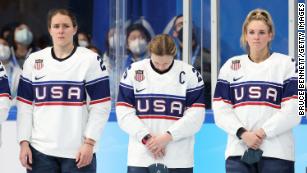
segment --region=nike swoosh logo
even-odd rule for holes
[[[39,80],[45,77],[46,76],[43,76],[39,77],[35,77],[35,80]]]
[[[244,77],[243,76],[236,78],[234,76],[233,81],[237,81],[241,79],[242,78]]]
[[[142,91],[146,89],[144,88],[142,89],[136,89],[136,91],[137,93]]]

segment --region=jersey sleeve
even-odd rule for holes
[[[230,80],[228,74],[230,73],[230,69],[229,61],[224,64],[220,70],[219,76],[217,82],[213,99],[213,104],[212,108],[213,108],[215,122],[217,126],[224,130],[227,133],[235,136],[237,131],[240,127],[244,127],[242,123],[239,120],[232,107],[233,106],[231,101],[230,86]]]
[[[120,82],[119,89],[118,98],[116,106],[116,113],[118,122],[121,129],[128,133],[131,137],[135,138],[140,142],[142,141],[143,137],[150,133],[149,129],[145,126],[143,122],[136,116],[135,101],[134,89],[133,84],[133,70],[131,69],[127,69],[124,73]]]
[[[8,78],[7,78],[5,69],[1,62],[0,63],[0,123],[1,123],[6,120],[8,116],[8,112],[10,107],[11,101],[11,97],[10,90],[8,82]]]
[[[284,78],[282,94],[281,109],[276,112],[273,116],[264,123],[262,127],[264,130],[268,138],[273,137],[290,130],[294,127],[300,123],[301,118],[298,114],[298,109],[297,105],[298,105],[297,95],[298,89],[298,81],[296,69],[295,65],[295,61],[293,58],[291,61],[289,57],[284,72]]]
[[[34,93],[33,93],[32,76],[33,65],[31,62],[31,54],[30,56],[25,62],[23,68],[22,74],[20,78],[18,87],[17,96],[17,110],[18,108],[17,115],[17,138],[18,142],[24,141],[30,141],[32,131],[33,109]]]
[[[88,105],[89,117],[85,130],[84,135],[85,137],[90,138],[96,141],[100,138],[103,128],[109,117],[110,112],[111,108],[111,103],[110,92],[109,79],[107,71],[100,56],[92,55],[88,56],[95,56],[90,58],[90,65],[87,72],[86,76],[85,85],[86,91],[90,98],[89,107]]]
[[[187,108],[184,112],[183,117],[177,121],[171,126],[170,126],[168,130],[172,135],[172,137],[174,141],[179,140],[183,138],[192,136],[197,132],[199,131],[203,123],[205,115],[204,84],[201,75],[198,71],[193,68],[190,69],[186,71],[187,75],[187,79],[188,85],[187,83],[186,98],[186,108]],[[209,92],[211,91],[206,91]]]

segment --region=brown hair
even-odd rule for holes
[[[258,9],[260,8],[256,9],[255,9],[250,12],[249,13],[246,18],[243,24],[242,28],[242,32],[240,40],[241,44],[242,47],[249,52],[249,47],[246,40],[247,28],[247,27],[251,22],[255,20],[262,21],[267,25],[269,29],[269,33],[272,33],[272,38],[274,37],[275,33],[273,21],[271,16],[269,12],[263,9]],[[267,45],[270,46],[270,43]]]
[[[177,51],[175,43],[172,37],[166,34],[162,34],[158,35],[152,39],[148,46],[148,49],[150,53],[153,53],[160,56],[167,55],[175,56]]]
[[[68,16],[71,19],[74,29],[77,25],[77,20],[74,14],[70,11],[66,9],[53,9],[48,12],[47,21],[47,27],[50,28],[51,28],[51,21],[54,15],[55,16],[56,14],[60,14]]]

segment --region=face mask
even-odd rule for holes
[[[15,32],[15,41],[19,43],[28,46],[26,45],[30,45],[33,39],[33,34],[26,28],[24,28]]]
[[[78,40],[78,42],[79,46],[83,47],[87,47],[89,45],[87,41],[82,40]]]
[[[131,41],[129,45],[129,47],[130,51],[134,54],[139,55],[143,54],[146,50],[147,46],[147,42],[143,39],[136,39],[132,41]]]
[[[8,60],[10,57],[10,53],[11,55],[10,50],[9,46],[8,46],[1,44],[0,45],[0,60],[3,61]]]

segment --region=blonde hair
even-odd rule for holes
[[[249,52],[249,46],[246,40],[247,28],[247,27],[251,22],[256,20],[261,21],[262,21],[267,25],[269,29],[269,33],[273,34],[272,35],[272,40],[275,34],[274,26],[272,18],[269,12],[263,9],[257,8],[259,9],[255,9],[250,12],[249,13],[246,18],[243,24],[242,28],[242,32],[240,40],[241,46],[242,47],[248,52]],[[270,47],[271,43],[272,42],[269,42],[268,47]]]
[[[166,34],[162,34],[158,35],[152,39],[148,46],[148,49],[150,53],[153,53],[160,56],[167,55],[175,56],[177,51],[175,43],[172,37]]]

